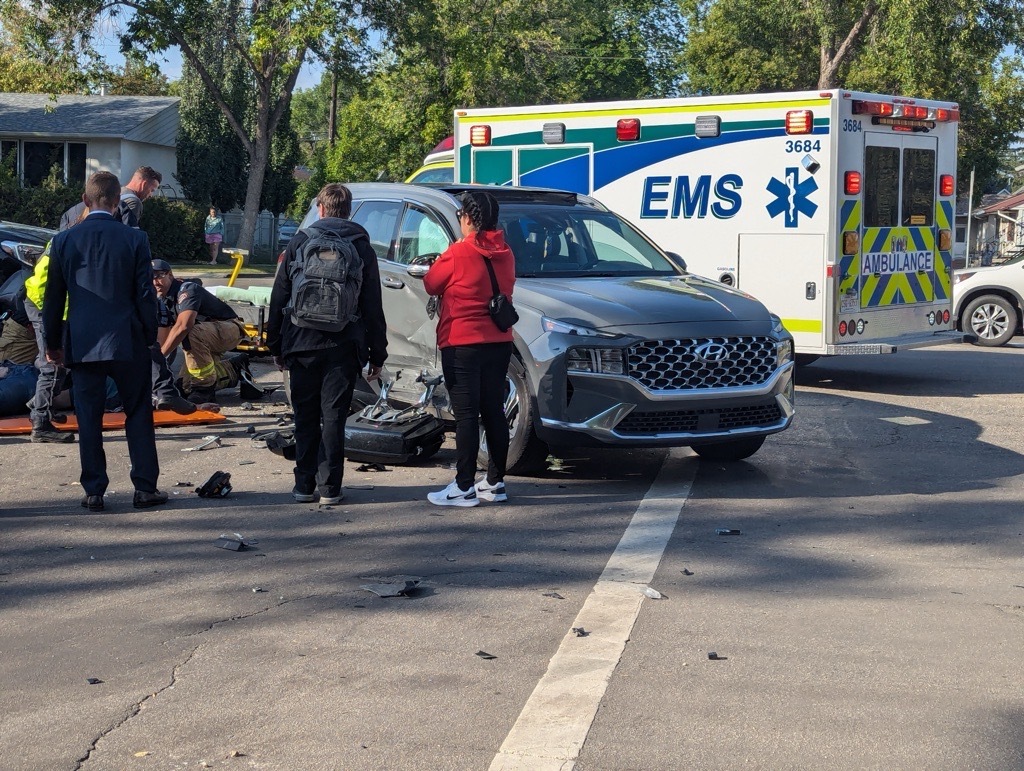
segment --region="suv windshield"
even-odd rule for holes
[[[499,227],[505,231],[506,241],[515,256],[517,277],[557,276],[568,277],[596,277],[674,275],[680,273],[658,250],[627,222],[612,213],[578,208],[538,206],[525,203],[501,202]]]

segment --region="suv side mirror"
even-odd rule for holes
[[[681,257],[678,253],[672,252],[665,252],[683,271],[687,271],[687,265],[685,259]]]

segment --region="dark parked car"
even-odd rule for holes
[[[511,434],[509,467],[521,472],[544,461],[550,445],[623,447],[690,446],[701,456],[718,460],[740,460],[759,450],[767,435],[787,429],[793,419],[793,341],[778,319],[753,297],[722,284],[686,273],[680,258],[665,253],[629,223],[589,197],[560,191],[488,186],[500,203],[500,225],[516,258],[517,281],[513,300],[521,318],[515,327],[515,353],[509,369],[506,408]],[[390,394],[395,401],[413,404],[423,391],[416,375],[440,373],[440,359],[435,344],[435,320],[428,315],[422,279],[434,258],[459,236],[456,195],[471,185],[349,184],[354,200],[352,219],[364,226],[378,255],[389,336],[389,356],[384,378],[396,380]],[[442,418],[449,419],[447,395],[438,388],[433,401]],[[318,217],[313,205],[301,224],[306,227]]]
[[[0,325],[8,315],[23,324],[27,323],[20,297],[20,289],[39,256],[56,231],[4,221],[0,221]]]

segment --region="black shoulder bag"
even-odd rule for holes
[[[488,304],[488,311],[496,326],[503,332],[508,331],[520,319],[510,299],[499,291],[499,287],[491,261],[481,254],[489,275],[492,288],[492,297]]]

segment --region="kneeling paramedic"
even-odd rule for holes
[[[160,258],[152,261],[153,280],[159,301],[165,305],[165,312],[161,314],[160,347],[162,354],[167,358],[181,343],[184,353],[186,374],[183,385],[190,401],[197,404],[215,402],[219,371],[224,369],[220,359],[221,355],[236,348],[245,335],[243,325],[229,305],[212,294],[195,281],[175,279],[170,264]]]

